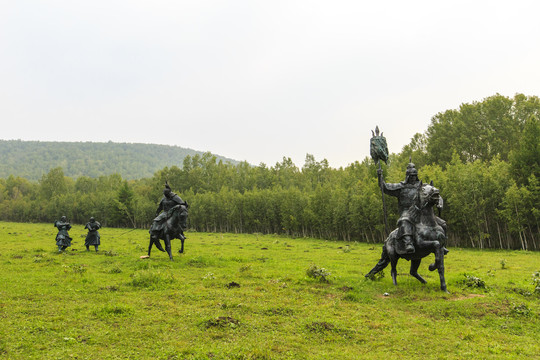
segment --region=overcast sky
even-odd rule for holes
[[[0,139],[150,143],[176,145],[270,166],[288,156],[301,168],[308,152],[318,160],[327,159],[332,167],[341,167],[369,156],[369,137],[377,124],[385,134],[391,152],[399,153],[416,132],[424,133],[435,114],[497,94],[512,97],[517,93],[540,96],[540,1],[358,1],[277,0],[181,1],[98,0],[86,1],[58,0],[0,0]]]

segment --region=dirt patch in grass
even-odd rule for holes
[[[309,324],[306,325],[306,329],[312,332],[319,332],[332,331],[336,330],[336,326],[332,324],[327,322],[322,321],[324,322],[313,322]]]
[[[240,287],[240,284],[233,281],[226,285],[226,287],[230,289],[232,288],[236,288]]]
[[[216,317],[218,318],[208,320],[204,323],[206,328],[219,327],[235,327],[239,325],[239,320],[235,319],[231,317]]]
[[[100,287],[100,290],[102,290],[114,292],[119,290],[119,287],[114,285],[109,285],[111,286]]]

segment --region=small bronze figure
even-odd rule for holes
[[[86,237],[85,242],[86,250],[89,251],[89,246],[93,246],[95,247],[95,251],[98,252],[98,248],[100,244],[100,235],[98,231],[101,227],[101,225],[99,222],[95,221],[94,217],[91,217],[89,221],[85,226],[85,229],[88,229],[88,233]]]
[[[67,220],[67,216],[62,216],[60,220],[55,221],[54,226],[58,228],[58,232],[56,238],[56,244],[58,247],[58,251],[61,252],[71,245],[72,238],[69,236],[68,232],[71,228],[70,224]]]
[[[184,253],[184,242],[186,238],[183,231],[187,228],[188,204],[172,191],[167,182],[163,191],[164,196],[161,200],[156,212],[156,216],[149,230],[150,236],[150,242],[148,250],[148,256],[150,256],[152,246],[155,245],[161,251],[166,250],[171,260],[173,260],[171,249],[171,240],[176,238],[181,240],[181,248],[178,253]],[[160,239],[164,240],[165,244],[165,250],[163,248],[160,243]]]

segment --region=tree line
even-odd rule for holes
[[[181,166],[164,167],[151,177],[128,181],[118,174],[95,177],[81,176],[75,179],[65,176],[62,167],[53,168],[37,182],[11,175],[0,180],[0,219],[8,221],[52,222],[64,214],[73,222],[83,224],[92,216],[105,226],[148,228],[154,216],[166,181],[189,205],[189,228],[194,231],[286,234],[290,236],[354,241],[381,242],[385,237],[382,197],[376,174],[377,166],[369,157],[338,169],[330,167],[325,159],[318,161],[308,153],[301,169],[286,157],[273,166],[252,166],[245,162],[234,164],[221,160],[209,153],[185,156]],[[424,134],[418,134],[397,154],[391,154],[389,165],[382,164],[386,182],[403,182],[409,156],[417,166],[421,180],[432,181],[439,188],[446,204],[440,216],[448,222],[449,246],[540,250],[540,149],[539,98],[518,95],[511,99],[496,95],[477,103],[465,104],[458,110],[437,114]],[[389,222],[394,228],[398,217],[396,199],[387,196],[385,200]],[[456,129],[469,129],[469,137],[477,136],[476,146]],[[443,141],[448,129],[455,135]],[[503,118],[506,126],[494,126]],[[506,134],[511,134],[511,140],[505,140]]]

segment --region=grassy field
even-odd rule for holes
[[[368,280],[363,277],[379,260],[381,245],[287,238],[276,236],[199,233],[188,233],[185,255],[178,254],[179,241],[173,241],[174,262],[154,248],[151,259],[139,259],[147,252],[148,231],[102,228],[102,246],[98,253],[85,251],[83,226],[75,226],[70,232],[75,242],[65,253],[57,253],[54,239],[56,232],[52,224],[0,223],[0,358],[4,359],[387,359],[399,357],[403,359],[535,359],[540,355],[540,296],[534,292],[533,273],[540,271],[540,253],[517,251],[481,251],[452,248],[446,258],[446,272],[449,294],[440,291],[438,273],[426,270],[432,257],[422,263],[419,271],[429,282],[425,285],[408,275],[409,262],[401,260],[398,266],[398,287],[392,284],[388,267],[381,279]],[[325,277],[311,278],[305,271],[314,265],[331,273]]]

